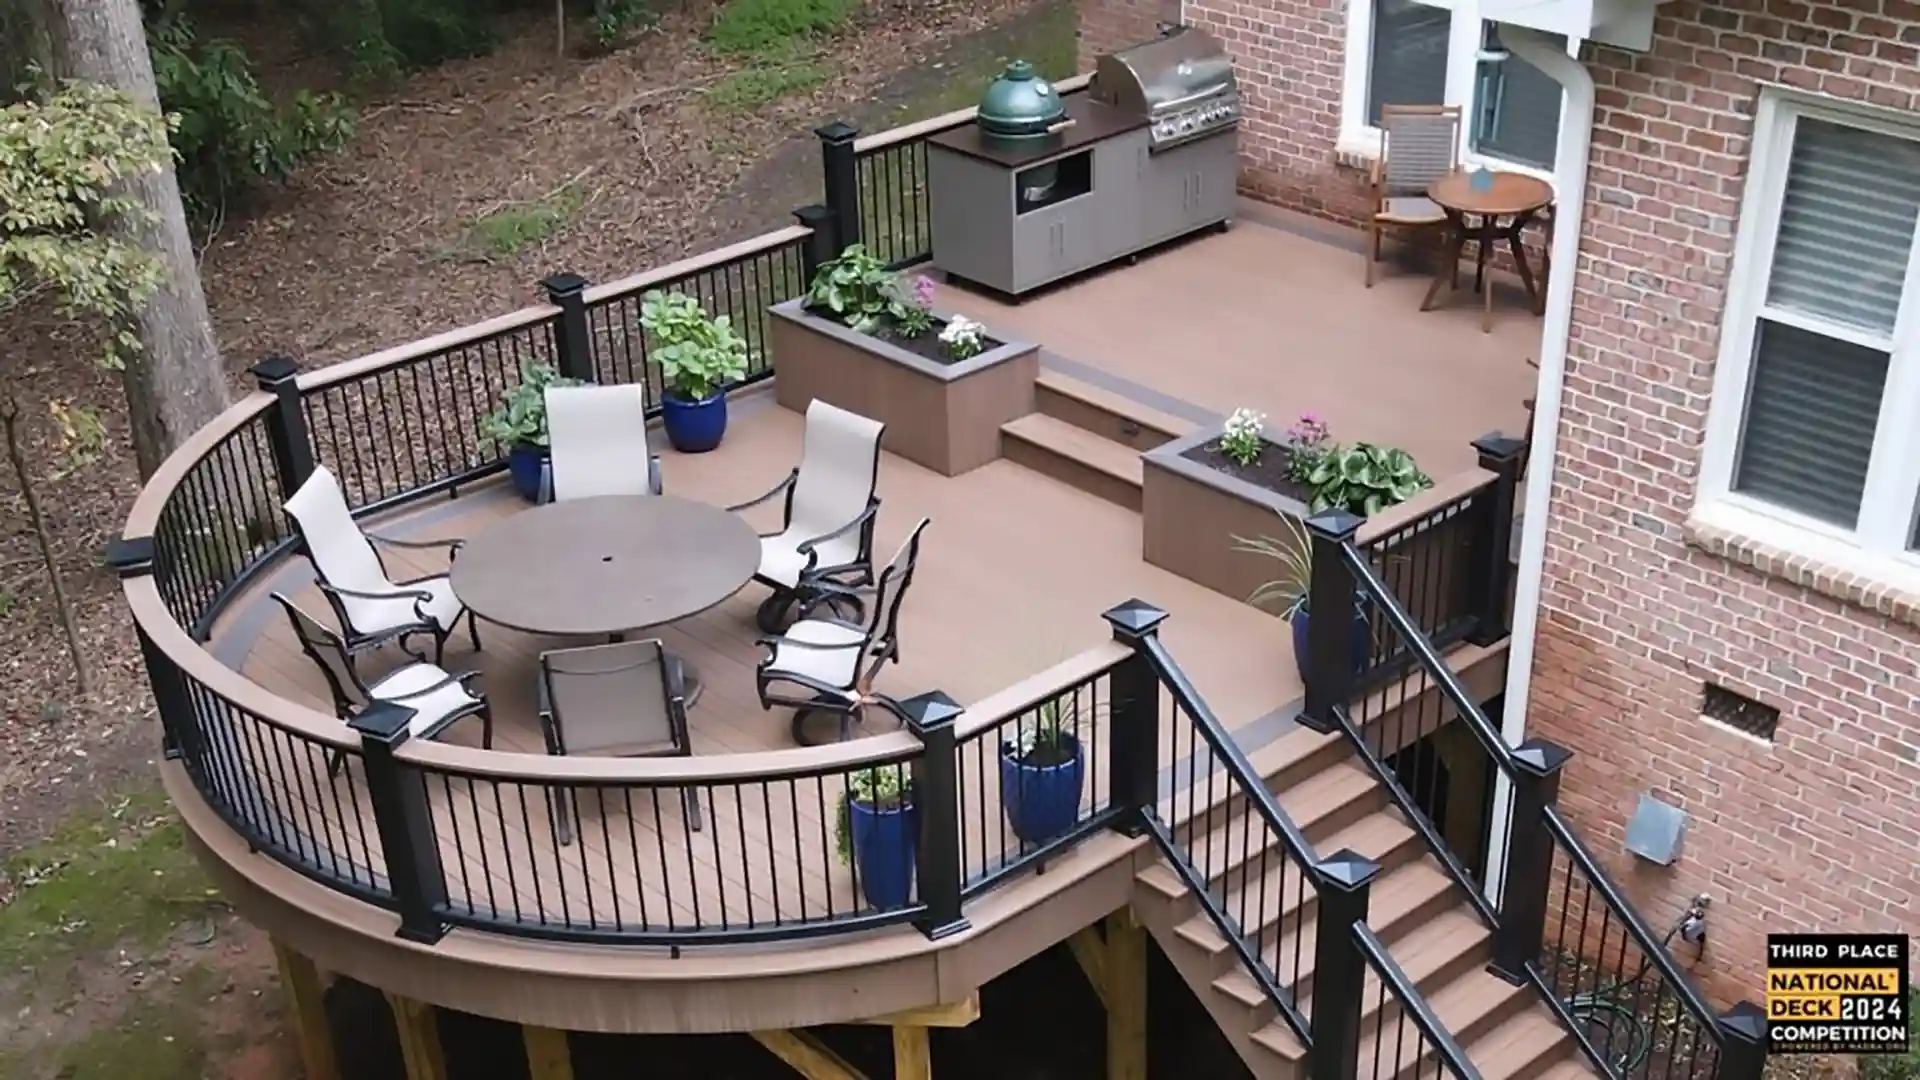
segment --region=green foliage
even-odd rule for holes
[[[1279,566],[1280,577],[1261,584],[1246,600],[1256,606],[1276,605],[1279,618],[1290,620],[1297,613],[1306,609],[1311,589],[1312,546],[1310,538],[1302,524],[1286,514],[1278,514],[1288,536],[1280,539],[1269,537],[1249,538],[1233,535],[1235,552],[1251,554],[1274,560]]]
[[[500,42],[489,18],[502,6],[497,0],[306,0],[306,20],[310,32],[323,46],[346,57],[350,75],[357,81],[382,81],[414,69],[435,65],[449,60],[486,54]]]
[[[620,41],[629,31],[652,26],[658,22],[658,16],[645,0],[598,0],[590,27],[590,36],[596,44],[604,48],[610,48]]]
[[[835,844],[838,855],[845,863],[852,860],[851,814],[850,803],[855,802],[882,810],[911,805],[913,796],[911,785],[902,766],[872,766],[849,774],[847,790],[842,795],[836,820]]]
[[[1305,482],[1313,488],[1312,509],[1315,513],[1336,507],[1365,517],[1403,502],[1432,485],[1432,480],[1418,468],[1411,455],[1399,448],[1386,448],[1366,443],[1349,445],[1329,448],[1307,475]]]
[[[744,69],[733,73],[713,86],[707,93],[707,101],[714,107],[728,111],[749,112],[762,108],[786,96],[812,89],[825,81],[828,74],[825,68],[809,61],[795,61],[789,63]]]
[[[305,157],[339,148],[354,131],[353,113],[337,95],[298,93],[286,108],[277,107],[261,90],[249,58],[237,44],[220,40],[200,41],[188,19],[177,15],[164,18],[148,35],[161,107],[178,118],[172,141],[179,158],[177,169],[183,197],[190,212],[204,218],[217,214],[228,201],[259,180],[284,180]]]
[[[135,200],[109,193],[110,186],[123,178],[164,168],[169,156],[167,121],[114,89],[74,82],[39,101],[22,102],[0,110],[0,313],[39,297],[48,297],[64,317],[103,323],[111,327],[105,359],[115,366],[139,344],[125,325],[126,317],[158,287],[162,270],[151,254],[121,242],[101,227],[118,219],[145,219],[149,212]]]
[[[887,323],[902,324],[913,318],[914,297],[905,295],[900,274],[888,268],[882,260],[861,244],[850,245],[840,256],[821,265],[808,290],[806,305],[810,310],[826,314],[859,333],[874,333]]]
[[[859,7],[859,0],[726,0],[708,31],[707,40],[714,48],[727,53],[759,53],[798,39],[826,36],[836,32]]]
[[[576,188],[570,186],[545,198],[507,205],[480,217],[468,228],[459,245],[461,251],[484,258],[513,256],[529,246],[544,240],[561,229],[580,208],[584,199]]]
[[[710,317],[697,300],[680,292],[663,293],[656,291],[643,295],[640,322],[649,340],[648,355],[659,364],[669,393],[688,401],[705,401],[720,391],[727,383],[745,376],[749,351],[745,340],[735,331],[728,316]]]
[[[544,446],[549,442],[544,394],[548,387],[581,385],[580,381],[563,376],[551,365],[534,361],[523,366],[521,382],[506,391],[499,408],[481,420],[481,433],[503,453],[520,444]]]
[[[1234,411],[1226,421],[1218,444],[1221,453],[1244,468],[1257,463],[1265,447],[1264,432],[1264,415],[1248,408],[1239,408]]]
[[[1920,988],[1915,988],[1910,994],[1907,1010],[1906,1022],[1914,1037],[1904,1054],[1860,1056],[1860,1080],[1920,1080],[1920,1025],[1913,1021],[1916,1010],[1920,1010]]]

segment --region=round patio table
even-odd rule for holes
[[[1494,246],[1506,240],[1532,309],[1540,310],[1538,291],[1520,237],[1535,216],[1554,202],[1552,185],[1538,178],[1519,173],[1489,170],[1488,187],[1476,191],[1470,170],[1457,170],[1430,184],[1428,196],[1448,218],[1448,234],[1445,257],[1422,304],[1422,311],[1430,310],[1443,284],[1457,284],[1459,260],[1468,241],[1476,242],[1475,291],[1484,291],[1483,332],[1492,331],[1492,292],[1485,281],[1486,266]]]
[[[619,641],[628,632],[694,616],[728,599],[752,579],[759,566],[761,547],[757,534],[742,517],[703,503],[664,495],[596,497],[538,505],[502,520],[464,543],[451,567],[451,588],[474,615],[493,623],[530,633],[558,636],[604,636]],[[689,705],[703,687],[697,669],[683,661]]]

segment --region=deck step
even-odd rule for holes
[[[1043,368],[1035,383],[1037,411],[1139,451],[1149,450],[1190,433],[1194,425],[1180,418],[1106,389]]]
[[[1476,966],[1436,989],[1423,991],[1423,996],[1446,1031],[1465,1049],[1477,1038],[1511,1018],[1535,998],[1531,988],[1509,983]],[[1384,1008],[1375,1008],[1379,993],[1377,983],[1368,983],[1362,1005],[1377,1016],[1361,1025],[1362,1040],[1358,1059],[1360,1075],[1377,1080],[1411,1080],[1415,1076],[1430,1076],[1435,1070],[1437,1054],[1389,993]]]
[[[1142,508],[1143,467],[1139,451],[1052,416],[1033,413],[1002,425],[1002,455],[1010,460],[1136,512]]]
[[[1518,1013],[1464,1046],[1466,1053],[1479,1069],[1484,1080],[1532,1080],[1546,1070],[1563,1061],[1576,1050],[1572,1036],[1544,1006],[1537,1006]]]

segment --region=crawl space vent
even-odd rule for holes
[[[1769,741],[1773,741],[1779,718],[1778,709],[1717,684],[1707,683],[1704,687],[1702,713],[1709,718],[1747,734]]]

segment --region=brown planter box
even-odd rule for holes
[[[775,396],[781,406],[801,413],[816,398],[886,423],[885,449],[950,477],[962,474],[1000,457],[1000,426],[1034,411],[1039,349],[1034,343],[1009,342],[957,364],[937,364],[885,341],[857,333],[836,322],[810,315],[796,299],[771,308],[769,347],[776,371]]]
[[[1260,586],[1280,576],[1283,568],[1271,558],[1234,551],[1234,536],[1286,540],[1290,535],[1278,515],[1303,524],[1311,513],[1305,504],[1182,457],[1188,450],[1218,438],[1220,431],[1209,429],[1172,441],[1145,453],[1142,498],[1144,560],[1244,603]],[[1477,468],[1445,478],[1408,501],[1367,519],[1355,539],[1362,547],[1380,537],[1393,535],[1384,563],[1384,580],[1418,623],[1429,629],[1460,612],[1467,601],[1464,591],[1470,579],[1475,506],[1427,521],[1423,528],[1408,530],[1459,499],[1494,482],[1493,473]],[[1283,445],[1268,439],[1269,452],[1284,453]]]

